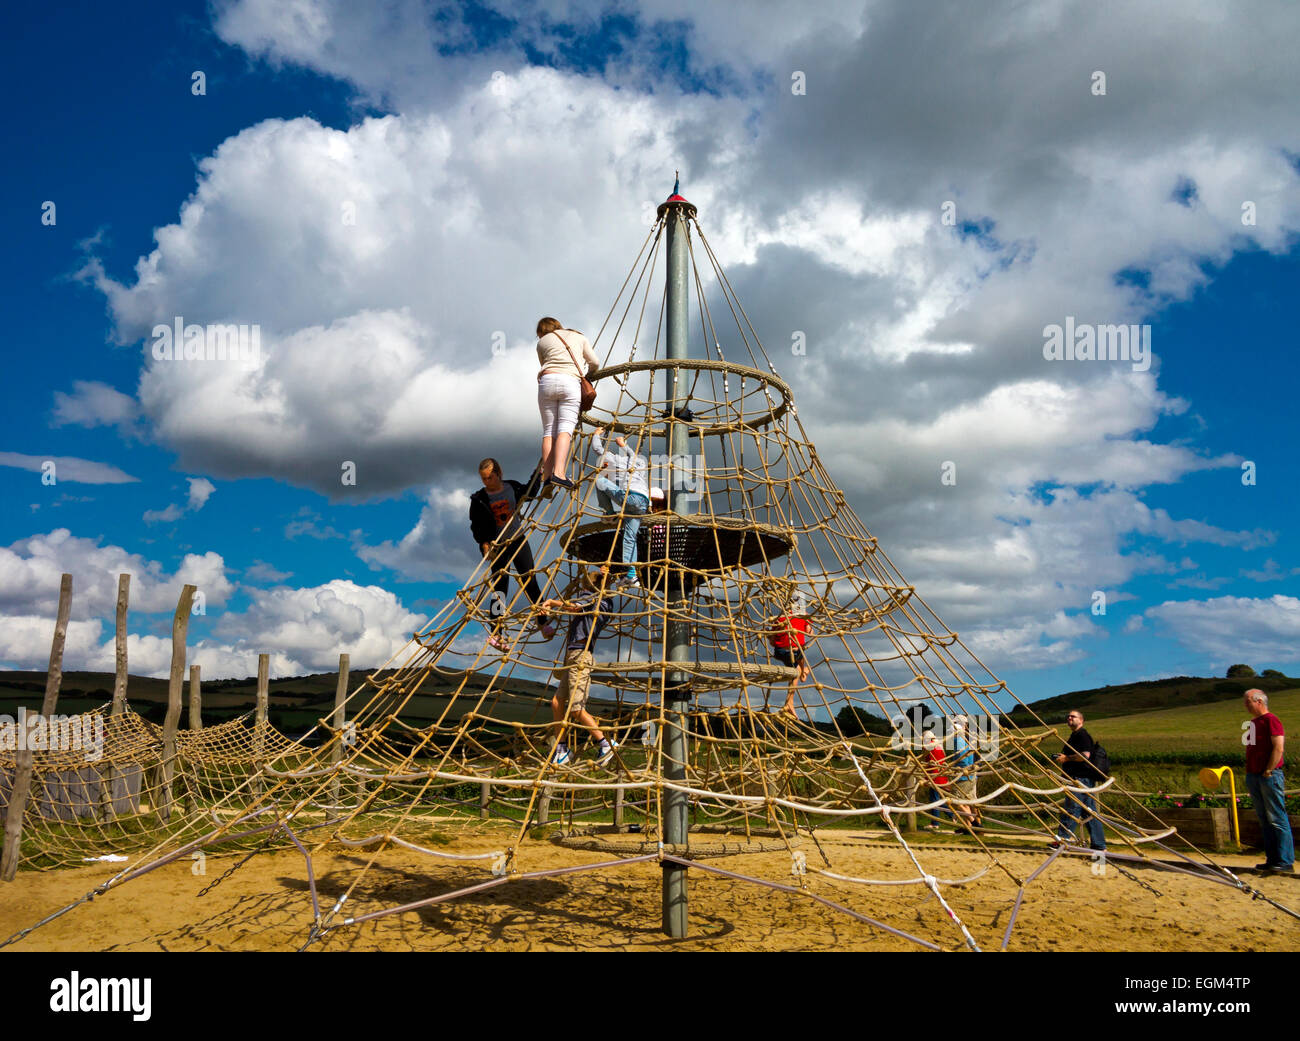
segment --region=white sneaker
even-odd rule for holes
[[[605,766],[613,759],[615,752],[619,746],[614,742],[608,742],[606,746],[600,753],[595,762],[597,766]]]
[[[572,757],[571,752],[563,745],[559,745],[555,751],[551,760],[554,765],[561,766],[565,766],[571,761]]]

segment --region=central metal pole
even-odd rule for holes
[[[677,188],[662,209],[667,228],[667,359],[687,359],[688,321],[689,258],[687,238],[687,214],[694,215],[694,208],[677,194]],[[669,509],[680,516],[695,512],[695,475],[688,455],[689,429],[678,412],[688,404],[684,389],[690,385],[675,366],[666,369],[667,435],[670,463]],[[684,783],[688,756],[688,713],[690,705],[690,682],[688,673],[671,671],[665,677],[663,742],[665,779]],[[670,537],[666,598],[669,608],[666,637],[668,661],[691,661],[691,626],[686,616],[689,605],[680,570],[672,566],[672,542]],[[687,868],[674,864],[663,865],[663,929],[671,938],[684,938],[687,933]],[[679,855],[685,855],[688,839],[688,799],[684,792],[668,790],[664,798],[663,840]]]

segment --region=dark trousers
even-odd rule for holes
[[[506,593],[508,589],[510,569],[514,570],[529,600],[535,605],[541,598],[541,593],[534,571],[535,563],[527,540],[520,538],[495,547],[491,566],[493,574],[493,602],[492,612],[495,617],[504,611],[507,602]],[[544,623],[544,618],[538,620]]]
[[[1081,818],[1085,818],[1088,827],[1090,848],[1096,850],[1105,850],[1104,828],[1101,822],[1095,815],[1097,804],[1095,798],[1091,795],[1066,791],[1061,809],[1056,836],[1060,842],[1075,842],[1077,828]],[[1082,786],[1090,783],[1089,779],[1072,778],[1070,784],[1076,786]]]

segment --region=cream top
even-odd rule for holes
[[[564,339],[554,332],[547,334],[537,341],[537,351],[541,373],[557,373],[578,378],[599,367],[599,361],[586,338],[577,331],[565,329],[560,331]],[[574,357],[585,360],[586,367],[581,371],[574,364]],[[569,347],[564,346],[567,340]]]

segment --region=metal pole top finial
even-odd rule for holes
[[[696,218],[696,208],[680,194],[680,172],[675,170],[675,180],[673,192],[664,203],[657,208],[657,217],[662,220],[666,211],[670,206],[678,208],[686,218]]]

